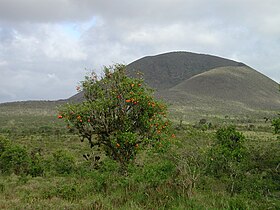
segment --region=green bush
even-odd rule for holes
[[[247,203],[246,204],[246,199],[238,197],[235,197],[228,200],[228,209],[233,210],[245,210],[249,209],[249,207]]]
[[[176,168],[175,164],[168,160],[164,160],[156,163],[152,163],[145,165],[138,177],[137,175],[136,181],[137,180],[141,182],[144,182],[150,185],[151,186],[155,187],[163,183],[169,178],[170,178]]]
[[[280,134],[280,113],[278,113],[278,118],[273,120],[272,123],[273,128],[274,126],[274,133],[276,134]],[[279,86],[279,91],[280,89],[280,84]],[[280,135],[277,137],[280,138]]]
[[[210,148],[209,159],[210,163],[208,168],[211,173],[216,176],[219,177],[225,174],[230,174],[234,173],[245,158],[247,153],[246,149],[243,144],[245,138],[243,134],[237,131],[236,131],[235,127],[230,126],[223,128],[219,129],[216,133],[216,138],[214,143],[211,149]]]
[[[272,122],[272,126],[274,127],[274,133],[276,134],[280,134],[280,116],[278,119],[274,119]]]
[[[6,149],[6,148],[10,146],[11,142],[6,138],[2,136],[0,136],[0,156]]]
[[[255,146],[250,149],[249,158],[250,158],[247,162],[246,167],[247,171],[245,175],[245,179],[242,182],[243,187],[246,188],[247,193],[249,193],[250,197],[254,197],[267,196],[274,192],[279,192],[280,188],[279,164],[280,162],[280,154],[279,150],[280,146],[280,142],[273,142],[264,146]]]
[[[244,146],[244,140],[245,138],[243,134],[237,131],[232,125],[228,127],[220,128],[216,133],[216,138],[214,144],[209,152],[209,164],[206,170],[207,174],[213,175],[213,176],[224,180],[227,185],[227,190],[232,193],[242,190],[240,189],[243,187],[238,184],[242,178],[244,174],[243,168],[245,164],[248,152]]]
[[[44,160],[42,156],[37,152],[31,152],[31,156],[27,151],[27,149],[3,137],[0,137],[0,172],[4,174],[9,174],[14,173],[17,175],[27,175],[29,174],[33,176],[33,177],[38,176],[42,176],[45,170]]]
[[[0,139],[0,148],[1,152],[0,161],[0,169],[1,173],[5,174],[9,174],[14,173],[17,175],[28,174],[30,168],[31,162],[31,160],[26,149],[18,145],[13,143],[2,137]]]
[[[69,174],[75,171],[76,166],[75,165],[75,160],[73,156],[70,152],[63,150],[58,150],[51,155],[53,155],[52,160],[52,169],[57,173],[62,175],[65,174]]]
[[[45,162],[43,158],[39,152],[37,152],[33,151],[31,154],[31,164],[29,172],[29,174],[33,176],[33,177],[38,176],[42,176],[44,173],[46,169],[45,166]]]

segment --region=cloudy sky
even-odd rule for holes
[[[172,51],[187,51],[210,54],[232,59],[245,63],[280,83],[280,0],[143,0],[139,1],[131,0],[108,1],[104,0],[0,0],[0,102],[44,99],[49,100],[67,98],[76,93],[76,86],[88,71],[93,70],[99,71],[103,65],[109,65],[115,63],[129,63],[144,56],[157,54]]]

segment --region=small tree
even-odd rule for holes
[[[216,176],[220,176],[224,174],[231,174],[236,167],[236,166],[240,164],[245,157],[247,152],[244,146],[244,140],[245,138],[243,134],[237,131],[232,125],[228,127],[220,128],[216,133],[216,139],[210,151],[210,166],[212,173]]]
[[[245,138],[243,134],[237,131],[232,125],[228,127],[220,128],[216,133],[216,139],[212,147],[209,152],[209,158],[210,162],[209,163],[207,172],[219,178],[223,177],[230,178],[231,185],[230,186],[230,192],[233,193],[234,189],[235,182],[240,174],[241,176],[242,167],[247,157],[247,150],[244,145]]]
[[[61,108],[59,118],[64,118],[68,124],[68,128],[75,128],[83,139],[87,139],[92,147],[97,146],[102,148],[106,153],[106,155],[119,162],[123,168],[126,168],[130,160],[133,160],[139,148],[155,144],[161,141],[163,135],[167,133],[167,129],[169,122],[166,116],[166,105],[159,101],[155,100],[152,94],[152,90],[145,85],[140,73],[137,74],[139,78],[131,78],[126,75],[126,66],[118,64],[108,67],[104,67],[104,76],[99,80],[95,73],[85,77],[85,80],[81,82],[81,87],[78,87],[79,91],[83,91],[85,99],[82,103],[76,104],[68,104]]]

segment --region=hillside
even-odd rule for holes
[[[256,71],[248,67],[224,67],[216,68],[200,74],[194,76],[189,79],[185,80],[179,84],[171,88],[172,95],[181,94],[188,94],[195,95],[201,97],[206,97],[210,100],[217,99],[225,101],[239,102],[250,108],[262,109],[266,109],[268,110],[273,109],[278,110],[280,103],[280,99],[279,95],[278,86],[275,82]]]
[[[130,75],[134,75],[138,70],[144,73],[145,80],[149,85],[157,90],[159,90],[171,88],[183,81],[192,77],[196,75],[207,71],[211,69],[219,67],[232,66],[245,66],[245,64],[222,58],[216,56],[186,52],[172,52],[168,53],[152,56],[145,57],[133,62],[126,67],[130,73]]]
[[[144,57],[128,65],[128,69],[131,76],[135,72],[139,70],[143,72],[145,81],[151,86],[157,90],[156,94],[171,103],[183,106],[191,106],[191,108],[198,108],[202,110],[208,110],[226,112],[230,110],[233,112],[242,112],[245,110],[280,110],[280,95],[278,89],[278,84],[269,78],[253,69],[242,63],[214,56],[184,52],[173,52],[159,55]]]

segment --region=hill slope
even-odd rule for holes
[[[280,96],[277,83],[268,78],[256,71],[250,68],[245,66],[241,67],[224,67],[216,68],[200,74],[194,76],[189,79],[185,80],[179,84],[171,88],[172,95],[181,94],[185,93],[195,95],[201,97],[206,97],[210,99],[219,99],[225,101],[239,102],[250,108],[263,109],[268,109],[266,110],[274,109],[278,109],[280,105]]]
[[[214,109],[221,106],[221,104],[229,108],[228,106],[235,106],[235,110],[242,109],[280,110],[280,96],[277,83],[262,74],[242,63],[214,56],[184,52],[172,52],[154,56],[150,56],[142,58],[128,65],[128,69],[131,76],[138,70],[143,71],[145,81],[151,86],[157,90],[157,94],[168,101],[182,105],[201,107],[204,103],[210,105]]]
[[[159,90],[170,88],[191,77],[209,70],[214,68],[228,66],[245,66],[245,64],[222,58],[215,56],[185,52],[171,52],[154,56],[148,56],[140,59],[131,63],[127,67],[127,68],[132,76],[138,70],[144,73],[145,81],[152,87]]]
[[[242,63],[227,59],[215,56],[185,52],[173,52],[152,56],[148,56],[135,61],[127,66],[129,76],[134,76],[137,71],[143,71],[145,82],[156,90],[156,95],[174,104],[205,110],[207,105],[207,110],[227,112],[229,108],[236,112],[241,112],[245,110],[266,110],[271,111],[280,109],[280,96],[277,83],[262,74]],[[80,93],[68,99],[71,101],[78,101],[83,99],[83,93]]]

